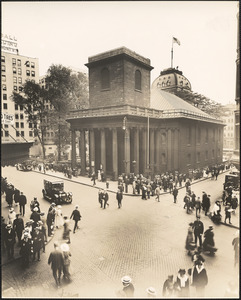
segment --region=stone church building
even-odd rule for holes
[[[72,142],[72,167],[76,167],[76,142],[79,143],[79,152],[82,176],[86,174],[86,167],[90,167],[90,172],[102,169],[106,175],[116,180],[119,174],[126,173],[145,174],[158,174],[168,171],[188,172],[188,170],[214,165],[222,162],[223,136],[223,122],[207,114],[168,91],[174,88],[181,88],[191,89],[191,85],[188,79],[183,76],[181,71],[171,68],[163,71],[151,86],[150,81],[150,73],[153,68],[150,63],[150,59],[144,57],[124,47],[120,47],[88,58],[87,66],[89,70],[89,108],[72,112],[68,120],[71,126]]]

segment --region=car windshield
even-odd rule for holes
[[[62,191],[63,189],[63,183],[55,183],[53,184],[52,185],[52,189],[58,191]]]

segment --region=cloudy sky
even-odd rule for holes
[[[192,90],[223,104],[229,103],[235,103],[235,93],[237,33],[237,23],[238,1],[120,1],[106,2],[102,1],[58,2],[32,2],[25,1],[21,2],[1,2],[2,8],[2,33],[12,35],[17,38],[20,55],[39,58],[40,75],[44,75],[51,64],[61,64],[67,67],[74,67],[87,72],[87,68],[83,65],[88,62],[88,57],[110,50],[124,46],[151,60],[151,64],[154,68],[151,72],[151,83],[159,76],[160,71],[171,66],[171,49],[173,36],[179,39],[182,45],[174,44],[174,54],[173,67],[177,66],[190,81],[192,86]]]

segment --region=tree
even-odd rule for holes
[[[52,65],[48,70],[45,80],[47,88],[47,92],[45,95],[45,100],[49,101],[54,107],[54,109],[51,113],[50,127],[55,128],[55,135],[58,147],[58,159],[61,160],[61,150],[64,145],[69,141],[69,130],[68,132],[69,124],[65,120],[68,115],[68,112],[72,109],[80,108],[84,108],[88,107],[88,90],[87,88],[88,82],[85,74],[79,72],[75,75],[70,68],[67,68],[61,65]]]
[[[43,154],[43,158],[45,158],[45,147],[44,137],[47,129],[47,125],[45,121],[47,114],[48,116],[48,112],[46,109],[44,104],[45,90],[41,89],[40,85],[34,82],[30,81],[26,81],[24,85],[23,84],[23,89],[21,93],[13,92],[12,96],[12,100],[18,105],[22,105],[24,109],[25,114],[27,114],[27,121],[31,124],[34,129],[34,135],[38,137],[39,140],[42,147]]]

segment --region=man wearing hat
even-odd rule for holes
[[[37,226],[37,222],[40,221],[40,215],[38,211],[38,207],[34,207],[33,210],[32,215],[31,213],[30,220],[31,218],[34,222],[33,225],[33,229]]]
[[[47,239],[46,228],[41,220],[37,222],[37,226],[39,229],[41,234],[42,242],[42,246],[41,246],[43,249],[44,254],[45,252],[45,243],[47,243]]]
[[[152,287],[150,287],[146,289],[148,299],[149,298],[156,298],[156,290]]]
[[[33,244],[32,240],[29,236],[28,232],[24,232],[23,237],[23,239],[21,241],[21,245],[20,254],[22,257],[22,266],[24,267],[28,267],[29,265],[29,260],[30,256],[33,251]]]
[[[200,219],[200,215],[197,215],[197,219],[195,220],[193,224],[195,240],[195,244],[197,245],[197,239],[199,239],[199,246],[202,247],[202,235],[204,231],[204,226]]]
[[[35,227],[33,235],[33,262],[35,259],[37,253],[38,262],[39,260],[40,262],[40,249],[41,251],[43,237],[41,232],[40,231],[39,227]]]
[[[18,244],[20,245],[22,233],[24,228],[24,222],[22,218],[21,219],[20,214],[16,214],[16,218],[13,222],[13,229],[15,232],[18,238]]]
[[[200,216],[201,210],[201,202],[200,197],[197,197],[197,200],[195,202],[196,214],[196,218],[199,214]]]
[[[122,290],[124,293],[126,297],[133,297],[134,295],[134,287],[132,283],[131,284],[132,279],[128,276],[124,276],[124,278],[123,276],[121,280],[123,284],[123,286],[124,286]]]
[[[12,225],[10,224],[9,223],[6,227],[6,234],[5,238],[6,238],[5,242],[7,250],[8,258],[9,259],[13,258],[14,256],[14,251],[15,237],[15,233],[13,229],[12,230]]]
[[[48,260],[48,264],[51,265],[52,270],[54,278],[58,288],[60,287],[60,280],[62,271],[64,266],[64,262],[63,255],[59,248],[59,246],[57,242],[54,242],[54,251],[51,252],[49,257]]]
[[[213,230],[213,226],[211,225],[210,224],[209,229],[208,228],[205,232],[204,235],[203,250],[205,251],[207,251],[211,254],[209,255],[213,255],[217,250],[217,248],[215,248],[214,235]]]
[[[19,205],[20,213],[23,217],[25,214],[25,206],[27,202],[27,198],[26,197],[23,193],[24,192],[21,192],[19,198]]]
[[[79,210],[79,206],[77,205],[76,204],[75,208],[72,213],[70,217],[71,220],[72,216],[74,221],[75,221],[74,230],[73,228],[73,233],[75,233],[75,230],[78,229],[79,229],[78,224],[78,222],[81,218],[82,217]]]
[[[37,199],[37,197],[33,197],[35,198],[31,201],[30,206],[31,211],[34,211],[32,210],[36,207],[39,209],[36,211],[40,212],[40,205]]]
[[[105,210],[107,204],[109,206],[108,202],[109,198],[109,196],[107,192],[107,190],[104,190],[102,198],[103,198],[104,202],[104,207],[103,207]]]
[[[211,204],[210,199],[210,195],[205,194],[205,198],[204,196],[202,202],[202,207],[205,212],[206,217],[209,210]]]

